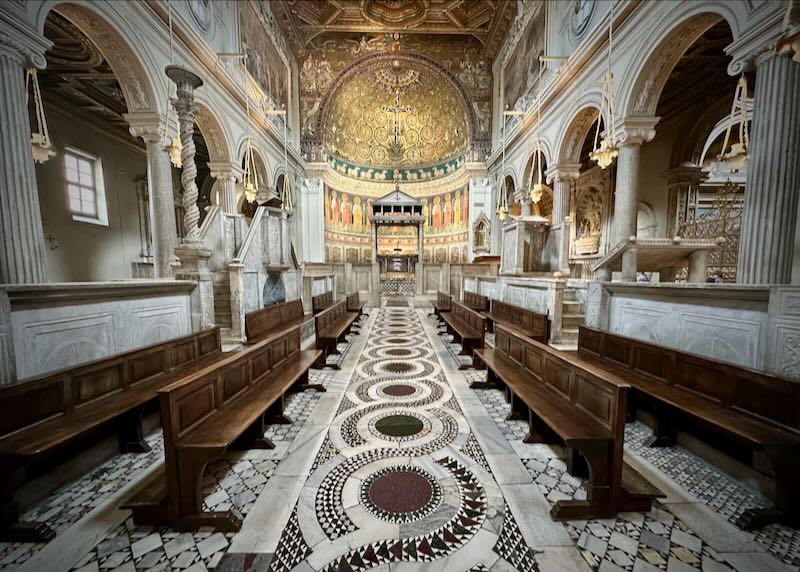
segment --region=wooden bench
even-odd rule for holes
[[[492,331],[495,322],[499,323],[508,328],[514,329],[536,341],[547,344],[550,337],[550,322],[547,315],[539,313],[492,299],[490,311],[486,314],[489,330]]]
[[[134,522],[140,525],[169,525],[178,530],[190,530],[208,526],[224,532],[235,532],[241,528],[241,519],[233,510],[212,512],[203,510],[203,474],[208,463],[223,456],[228,449],[274,448],[273,444],[264,435],[265,423],[291,423],[282,412],[286,393],[307,384],[309,370],[321,353],[317,350],[300,351],[300,327],[296,327],[287,334],[275,334],[159,391],[165,455],[166,476],[121,507],[132,511]]]
[[[334,299],[332,290],[322,294],[312,297],[312,313],[315,315],[328,308],[334,304]]]
[[[144,452],[150,450],[142,435],[141,419],[144,406],[156,398],[158,390],[180,378],[222,357],[220,329],[214,328],[46,374],[0,387],[0,533],[0,539],[11,541],[46,542],[56,535],[45,523],[19,523],[17,505],[14,499],[14,489],[25,481],[28,474],[43,463],[67,455],[80,437],[107,424],[113,423],[118,434],[120,452]]]
[[[245,319],[245,331],[248,344],[255,343],[278,332],[287,332],[300,325],[306,320],[301,299],[272,305],[246,314]]]
[[[578,355],[621,377],[635,389],[635,398],[628,416],[634,415],[637,404],[648,404],[654,417],[654,436],[648,444],[652,446],[666,446],[675,443],[677,427],[699,433],[701,437],[735,456],[752,464],[756,451],[771,461],[776,485],[775,510],[753,509],[745,511],[737,523],[742,528],[753,529],[780,518],[794,526],[800,525],[800,495],[796,489],[800,476],[800,384],[765,373],[682,351],[583,326],[579,329]]]
[[[365,314],[364,309],[364,303],[360,299],[360,295],[358,291],[357,291],[347,296],[347,308],[348,312],[355,312],[359,314],[359,316]]]
[[[346,300],[341,300],[319,313],[315,317],[316,347],[322,351],[319,362],[316,367],[328,367],[339,369],[338,364],[327,364],[327,355],[338,354],[337,344],[349,333],[354,322],[359,317],[357,313],[348,311]]]
[[[480,313],[485,313],[489,311],[489,298],[480,294],[469,292],[464,292],[463,297],[463,303],[468,307]]]
[[[433,304],[433,311],[434,315],[441,317],[442,314],[450,311],[451,306],[452,296],[441,291],[437,291],[437,300]]]
[[[481,348],[484,346],[484,338],[486,318],[479,313],[469,308],[456,300],[451,300],[451,311],[441,314],[441,316],[445,323],[447,332],[452,334],[455,340],[461,344],[462,348],[459,355],[472,355],[474,349]],[[469,367],[462,364],[458,369],[463,369]]]
[[[555,521],[610,517],[621,511],[649,511],[655,494],[650,490],[643,493],[629,493],[623,486],[623,452],[626,403],[629,387],[624,381],[585,362],[532,340],[498,324],[494,349],[487,348],[475,350],[476,360],[486,365],[490,380],[504,388],[512,407],[511,418],[527,418],[530,430],[525,443],[544,443],[561,442],[566,447],[568,472],[575,476],[588,477],[586,500],[560,500],[552,507],[551,516]]]

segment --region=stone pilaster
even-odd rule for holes
[[[637,227],[638,197],[639,168],[641,145],[652,140],[655,135],[654,127],[659,119],[654,117],[631,117],[624,120],[619,133],[616,183],[613,222],[613,247],[630,237],[636,235]],[[636,270],[636,249],[630,249],[623,254],[622,267],[622,281],[634,281]]]
[[[234,163],[225,163],[211,162],[208,164],[212,178],[220,181],[221,187],[219,194],[219,205],[222,212],[230,214],[237,214],[237,206],[236,185],[237,181],[241,181],[243,177],[243,169]]]
[[[788,284],[791,280],[793,250],[800,195],[800,86],[800,63],[771,51],[757,58],[753,116],[746,184],[745,201],[736,281],[746,284]]]
[[[126,114],[130,132],[135,137],[141,137],[145,144],[147,155],[147,183],[149,199],[149,212],[154,272],[155,278],[170,278],[173,274],[173,263],[175,259],[175,248],[178,238],[175,216],[175,201],[173,192],[172,169],[169,157],[163,146],[163,122],[157,114]]]
[[[553,185],[553,206],[551,232],[558,233],[557,239],[558,265],[558,271],[569,273],[569,243],[570,239],[568,218],[570,211],[570,198],[573,181],[577,179],[580,173],[580,163],[559,163],[547,169],[545,174],[547,181]]]
[[[180,123],[180,137],[182,146],[181,157],[182,166],[181,181],[183,189],[184,224],[184,235],[182,244],[199,246],[200,242],[199,219],[199,210],[197,206],[198,190],[196,183],[197,169],[195,161],[196,150],[193,137],[197,109],[194,100],[194,89],[203,85],[202,80],[194,73],[178,66],[169,66],[164,70],[168,77],[177,85],[176,98],[173,103]]]
[[[44,238],[36,177],[31,144],[31,135],[26,94],[25,68],[32,65],[38,68],[45,68],[44,52],[50,44],[48,40],[34,31],[15,23],[7,21],[6,16],[0,10],[0,283],[46,283],[47,276]]]
[[[176,272],[176,279],[196,281],[197,285],[191,295],[191,311],[193,332],[213,327],[215,322],[213,276],[208,266],[208,262],[211,256],[211,250],[191,245],[180,244],[175,251],[181,262],[181,266]]]

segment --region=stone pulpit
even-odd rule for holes
[[[546,271],[542,259],[542,254],[545,244],[546,232],[549,226],[549,222],[546,218],[536,215],[527,215],[516,218],[502,227],[503,237],[502,243],[503,247],[501,262],[500,273],[507,275],[516,275],[529,272]]]

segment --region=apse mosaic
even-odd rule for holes
[[[372,246],[370,213],[375,197],[354,194],[326,187],[324,197],[326,255],[328,262],[371,262]],[[465,187],[444,193],[420,198],[423,205],[425,261],[459,263],[466,260],[469,216],[469,190]],[[378,232],[380,255],[395,255],[397,247],[404,253],[417,254],[417,227],[380,226]]]

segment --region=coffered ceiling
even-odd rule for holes
[[[370,34],[381,34],[395,32],[411,35],[443,35],[475,38],[481,45],[485,56],[493,58],[502,43],[516,14],[516,2],[511,0],[273,0],[270,6],[296,53],[300,54],[322,42],[329,41],[340,35],[351,37],[353,33]]]

